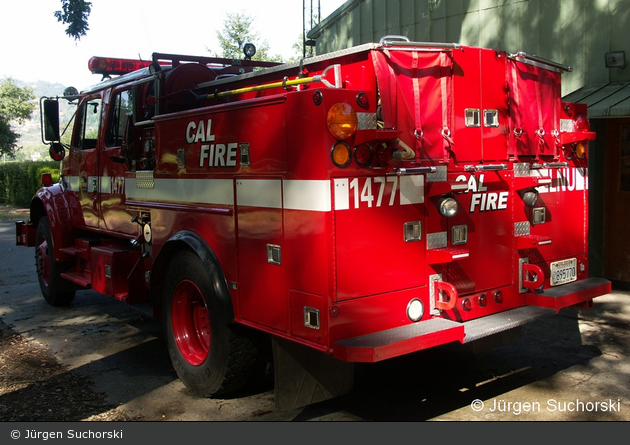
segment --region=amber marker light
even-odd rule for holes
[[[358,123],[356,112],[348,103],[337,103],[330,108],[327,114],[327,126],[332,135],[338,139],[343,140],[353,136],[357,129]]]
[[[351,150],[348,144],[341,141],[337,141],[334,145],[331,151],[331,157],[334,164],[338,167],[343,168],[347,167],[350,163],[351,159]]]
[[[585,157],[586,153],[586,147],[584,143],[580,142],[579,142],[575,145],[574,152],[578,159],[582,159]]]

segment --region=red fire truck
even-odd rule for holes
[[[570,67],[521,52],[516,54],[455,44],[419,43],[392,35],[374,43],[281,65],[251,61],[251,51],[242,61],[155,53],[150,62],[93,57],[88,67],[105,78],[97,86],[63,95],[77,107],[70,143],[61,143],[58,109],[60,97],[42,98],[43,136],[54,159],[62,160],[59,184],[44,174],[42,187],[32,199],[29,221],[16,223],[17,245],[33,246],[43,297],[53,306],[70,305],[78,289],[94,289],[163,320],[172,363],[183,383],[201,396],[219,396],[242,387],[269,361],[264,346],[271,343],[277,407],[301,406],[348,392],[352,386],[353,363],[378,361],[453,342],[468,343],[515,331],[522,325],[570,306],[591,307],[593,299],[611,291],[610,281],[588,275],[587,143],[593,139],[584,105],[561,102],[560,77]]]

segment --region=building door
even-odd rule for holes
[[[604,256],[604,273],[605,277],[620,284],[630,286],[630,237],[628,233],[628,221],[630,221],[630,119],[616,119],[609,122],[606,130],[607,140],[605,170],[605,211],[604,223],[605,227]]]

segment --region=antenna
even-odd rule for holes
[[[310,47],[310,56],[313,56],[313,49],[316,45],[315,40],[311,39],[307,40],[306,25],[306,0],[303,0],[303,58],[306,58],[306,50],[307,46]],[[313,0],[310,0],[310,18],[309,25],[311,31],[313,28],[313,21],[314,11]],[[318,5],[317,20],[317,24],[319,24],[321,17],[321,1],[317,0]]]

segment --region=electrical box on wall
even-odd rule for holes
[[[609,52],[605,53],[605,60],[607,68],[625,68],[627,64],[625,56],[625,51],[616,51],[614,52]]]

